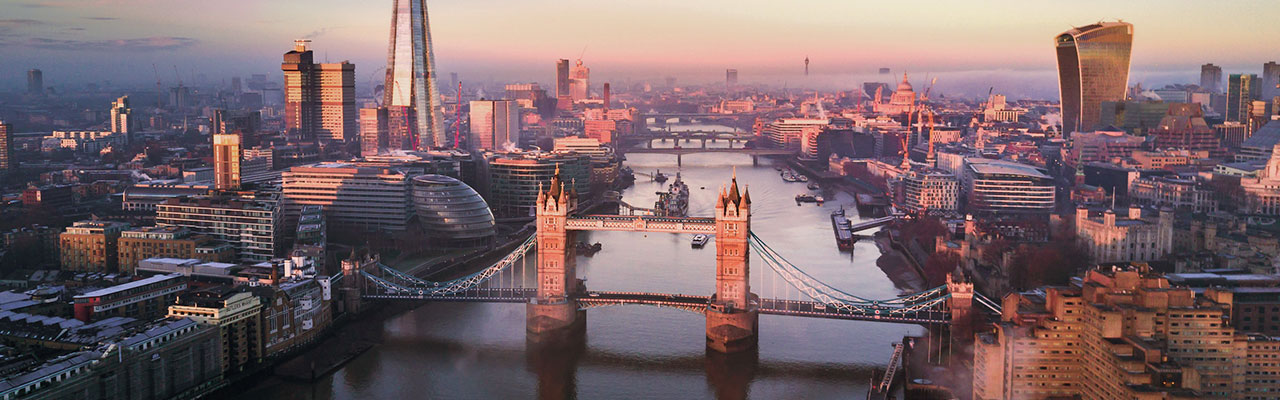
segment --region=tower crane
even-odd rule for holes
[[[457,86],[455,118],[455,127],[454,148],[456,149],[460,148],[462,106],[461,102],[462,88],[462,82],[460,79]]]
[[[156,80],[156,86],[157,90],[156,99],[156,107],[157,109],[161,108],[163,95],[161,78],[158,73],[158,69],[155,63],[153,63],[153,72],[155,76]]]

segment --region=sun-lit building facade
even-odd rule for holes
[[[1127,88],[1133,33],[1133,24],[1122,22],[1101,22],[1067,30],[1055,37],[1063,121],[1063,131],[1067,136],[1076,131],[1090,131],[1096,128],[1100,118],[1100,106],[1103,101],[1124,101]]]
[[[385,79],[384,105],[388,108],[388,135],[391,142],[415,142],[418,149],[446,145],[446,133],[443,123],[443,102],[440,94],[429,26],[427,6],[425,0],[395,0]]]

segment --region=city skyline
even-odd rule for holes
[[[1187,1],[1164,3],[1159,7],[1137,4],[1083,6],[1057,10],[1046,5],[1008,2],[977,7],[920,2],[907,6],[833,3],[819,6],[821,13],[751,2],[725,14],[716,3],[602,7],[583,2],[564,3],[559,7],[498,1],[471,3],[431,1],[437,56],[441,73],[457,72],[468,81],[517,80],[551,83],[555,73],[545,65],[556,58],[582,59],[597,72],[596,81],[629,79],[657,81],[670,74],[689,84],[719,81],[724,68],[738,68],[745,83],[789,84],[796,87],[853,86],[882,66],[898,72],[949,74],[938,90],[994,74],[1053,75],[1054,56],[1044,43],[1073,25],[1120,18],[1141,28],[1134,41],[1133,82],[1167,83],[1195,76],[1197,66],[1207,62],[1223,65],[1227,72],[1252,72],[1269,59],[1249,53],[1251,49],[1280,47],[1275,35],[1260,35],[1250,26],[1265,26],[1265,13],[1228,13],[1229,6],[1209,9]],[[271,66],[280,49],[298,38],[314,39],[318,62],[349,60],[359,66],[357,86],[368,86],[385,61],[387,6],[322,2],[299,12],[287,4],[257,4],[235,1],[209,5],[174,5],[146,0],[120,0],[75,4],[48,0],[0,6],[0,50],[24,52],[28,65],[0,65],[0,87],[18,88],[26,68],[44,69],[50,85],[100,82],[110,76],[119,86],[144,86],[155,83],[147,64],[161,65],[160,80],[175,81],[174,65],[188,82],[203,74],[213,83],[231,76],[276,72]],[[1201,30],[1178,23],[1193,15],[1203,22]],[[812,76],[805,80],[803,58],[812,58]],[[238,21],[236,34],[226,34],[225,21]],[[550,23],[559,14],[573,23]],[[776,22],[760,20],[759,15],[777,15]],[[1237,6],[1264,5],[1243,0]]]

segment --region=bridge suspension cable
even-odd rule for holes
[[[883,300],[873,300],[850,294],[823,283],[786,260],[752,232],[748,241],[752,248],[760,254],[770,268],[784,279],[788,284],[816,301],[823,303],[848,313],[904,314],[922,311],[938,305],[950,298],[950,294],[945,293],[945,286],[941,286],[914,294]]]
[[[370,281],[387,290],[404,293],[411,293],[424,296],[457,294],[462,291],[474,288],[515,264],[517,260],[523,259],[526,253],[535,248],[537,244],[535,236],[531,236],[527,240],[502,259],[486,269],[452,280],[440,282],[429,281],[414,277],[382,264],[378,264],[380,272],[387,274],[386,279],[365,271],[360,272]]]

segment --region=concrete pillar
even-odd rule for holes
[[[727,193],[722,189],[715,207],[716,231],[716,292],[706,310],[706,335],[708,349],[726,353],[742,351],[754,348],[757,341],[758,320],[757,299],[749,290],[749,273],[748,240],[750,229],[750,200],[749,191],[739,192],[735,176]]]
[[[682,155],[681,153],[677,153],[677,164],[678,166],[682,166]]]

